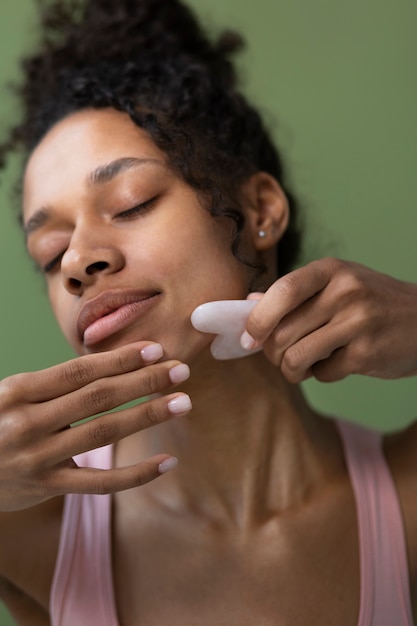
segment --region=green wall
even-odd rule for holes
[[[296,188],[304,203],[308,241],[308,259],[329,254],[352,259],[406,280],[417,281],[417,205],[415,199],[417,152],[417,118],[416,40],[417,8],[416,0],[301,0],[260,0],[246,4],[239,0],[190,0],[190,4],[200,11],[208,25],[222,24],[244,31],[250,48],[241,58],[246,90],[264,111],[288,160]],[[8,195],[6,182],[0,187],[1,301],[0,347],[0,378],[19,371],[46,367],[71,356],[49,312],[41,280],[27,259]],[[358,421],[390,430],[411,421],[417,412],[417,385],[415,379],[388,382],[350,376],[346,381],[329,385],[309,381],[304,387],[313,404],[329,413],[344,415]],[[2,86],[16,75],[18,53],[30,40],[34,30],[34,10],[31,0],[6,1],[0,5],[0,82]],[[2,88],[0,103],[0,128],[13,116],[14,104]],[[12,624],[0,608],[0,626]]]

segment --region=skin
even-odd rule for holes
[[[359,608],[359,568],[355,505],[335,424],[311,410],[295,383],[312,374],[327,380],[336,361],[338,378],[354,371],[388,378],[417,373],[415,350],[401,334],[406,322],[415,333],[416,288],[352,264],[326,258],[273,282],[274,247],[287,227],[288,204],[277,182],[263,172],[252,176],[242,188],[242,208],[247,219],[243,243],[245,252],[268,262],[267,293],[250,295],[260,300],[250,317],[243,341],[263,344],[264,351],[239,360],[217,362],[208,353],[212,337],[195,331],[190,324],[191,311],[203,301],[246,298],[254,275],[230,253],[230,221],[212,218],[193,191],[174,175],[154,143],[123,114],[110,110],[79,112],[58,123],[39,144],[28,163],[24,187],[25,225],[31,224],[27,248],[41,267],[49,266],[45,276],[52,308],[65,336],[81,357],[51,369],[7,378],[0,386],[0,506],[0,593],[20,624],[49,624],[48,603],[60,531],[63,495],[69,492],[114,493],[113,543],[115,596],[121,626],[162,624],[211,626],[218,623],[259,624],[323,624],[323,614],[329,623],[355,626]],[[399,492],[405,524],[412,596],[417,617],[417,586],[416,427],[385,438],[385,452]],[[96,342],[84,341],[76,326],[82,306],[103,294],[134,289],[152,296],[150,304],[128,324]],[[106,473],[76,468],[72,457],[85,450],[115,441],[115,468]],[[91,172],[124,158],[146,159],[146,163],[121,169],[109,179],[91,184]],[[138,406],[100,417],[70,430],[69,423],[152,393],[161,394]],[[152,484],[166,466],[173,468],[172,455],[180,460],[178,468]],[[383,340],[387,331],[399,338],[394,352]],[[393,319],[374,310],[394,303]],[[376,344],[378,368],[364,348]],[[192,411],[178,400],[192,398]]]
[[[338,259],[321,259],[291,273],[276,282],[263,294],[250,294],[249,298],[260,301],[248,320],[243,343],[255,347],[261,344],[268,359],[280,368],[287,380],[296,383],[312,376],[323,382],[338,381],[352,373],[388,379],[417,375],[417,352],[413,348],[417,339],[417,327],[415,311],[417,292],[416,285],[394,279],[387,275],[376,272],[359,264]]]

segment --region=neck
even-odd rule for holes
[[[205,515],[225,517],[242,527],[298,505],[331,478],[340,462],[340,455],[334,455],[336,435],[330,422],[320,417],[309,408],[298,386],[287,383],[261,353],[246,358],[229,361],[215,361],[207,354],[192,365],[190,380],[179,388],[189,394],[193,402],[193,410],[189,415],[169,421],[157,428],[139,434],[147,454],[166,451],[178,457],[180,462],[179,468],[163,480],[170,500],[182,500]],[[136,459],[139,436],[135,442],[131,438],[130,445],[135,447]]]

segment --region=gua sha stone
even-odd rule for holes
[[[251,350],[247,350],[240,345],[240,338],[245,328],[247,319],[250,313],[258,301],[254,300],[225,300],[223,301],[215,301],[206,303],[199,306],[194,310],[191,316],[191,322],[195,329],[200,331],[217,335],[211,345],[211,353],[214,358],[218,360],[234,359],[253,354],[261,350],[262,347]]]

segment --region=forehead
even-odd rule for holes
[[[127,114],[111,109],[89,109],[74,113],[57,123],[42,139],[29,158],[25,172],[23,190],[23,209],[25,216],[34,209],[47,204],[64,193],[74,191],[74,184],[78,190],[86,188],[89,174],[97,168],[118,159],[132,158],[157,160],[166,163],[165,155],[155,144],[146,132],[134,124]]]

